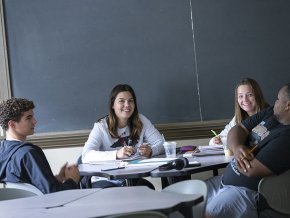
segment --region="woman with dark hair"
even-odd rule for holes
[[[124,84],[119,84],[113,88],[110,94],[109,107],[109,115],[96,122],[82,151],[82,163],[88,163],[94,161],[104,161],[129,158],[136,153],[145,157],[149,157],[164,153],[163,143],[164,139],[160,133],[146,117],[138,112],[137,101],[135,93],[131,86]],[[106,178],[100,177],[92,177],[92,183],[93,187],[104,187],[121,186],[124,181],[116,180],[112,180],[108,181]],[[140,180],[136,180],[136,185],[140,184]]]
[[[248,78],[244,78],[236,85],[235,92],[235,115],[232,119],[229,124],[226,125],[224,130],[217,137],[213,137],[208,144],[213,145],[222,145],[222,144],[226,145],[228,132],[234,126],[244,120],[248,117],[253,115],[265,108],[269,106],[264,97],[260,87],[258,83],[254,79]]]

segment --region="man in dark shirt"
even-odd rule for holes
[[[290,149],[289,145],[290,139],[290,83],[283,86],[280,90],[276,101],[274,107],[269,107],[245,120],[231,129],[228,135],[228,144],[234,155],[234,159],[229,164],[226,168],[223,176],[210,178],[207,182],[208,186],[208,201],[206,211],[206,217],[258,217],[256,205],[257,203],[259,181],[264,177],[272,175],[278,175],[290,169]]]
[[[12,98],[6,101],[5,101],[0,104],[0,125],[6,132],[6,139],[1,141],[0,148],[0,181],[5,182],[18,182],[29,183],[37,187],[42,193],[48,193],[70,189],[76,189],[80,186],[78,184],[80,177],[78,169],[76,165],[69,166],[66,164],[62,167],[58,175],[54,176],[47,160],[41,148],[26,141],[27,136],[33,134],[36,123],[33,111],[34,107],[34,103],[26,99],[16,98]]]

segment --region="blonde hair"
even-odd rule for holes
[[[256,113],[269,106],[264,97],[261,89],[259,85],[254,79],[248,78],[244,78],[236,85],[235,92],[235,121],[237,124],[248,117],[249,117],[248,113],[241,108],[238,102],[238,91],[239,86],[244,85],[249,85],[252,89],[253,93],[255,97],[256,105],[256,109],[255,113]]]

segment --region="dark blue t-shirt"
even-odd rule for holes
[[[269,107],[241,122],[247,128],[250,133],[247,144],[250,148],[257,144],[257,148],[253,153],[256,159],[271,170],[275,174],[279,174],[284,172],[290,168],[290,143],[290,125],[284,125],[278,122],[276,118],[273,114],[273,107]],[[223,183],[227,185],[243,186],[253,190],[258,190],[258,184],[262,177],[249,177],[242,174],[238,171],[237,166],[235,159],[233,159],[226,168],[223,179]]]

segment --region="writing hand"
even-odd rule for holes
[[[135,151],[134,147],[130,146],[125,146],[123,147],[117,151],[117,158],[125,158],[130,157],[133,153],[134,155]]]
[[[213,130],[210,131],[214,134],[214,143],[216,144],[220,144],[221,146],[222,142],[220,135],[219,135]]]
[[[215,136],[214,139],[214,143],[217,144],[221,145],[222,143],[221,137],[219,136]]]

